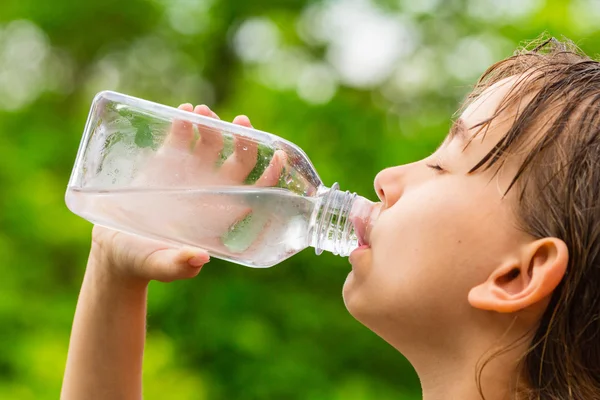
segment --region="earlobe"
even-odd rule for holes
[[[505,263],[494,270],[486,281],[472,288],[469,293],[468,300],[471,305],[476,308],[504,313],[509,313],[519,311],[537,303],[551,294],[559,284],[565,274],[568,263],[568,248],[562,240],[555,238],[543,238],[526,245],[518,258],[510,262]]]

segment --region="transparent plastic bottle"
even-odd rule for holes
[[[114,92],[98,93],[93,102],[66,193],[66,204],[72,212],[96,224],[142,236],[205,249],[215,257],[252,267],[270,267],[310,246],[319,254],[324,250],[346,257],[360,245],[369,245],[370,230],[379,213],[379,205],[353,193],[340,191],[337,183],[326,188],[305,153],[294,144],[275,135]]]

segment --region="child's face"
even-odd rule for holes
[[[494,169],[467,174],[469,170],[481,160],[507,131],[512,121],[511,115],[494,119],[487,133],[478,135],[463,152],[466,142],[477,130],[470,128],[493,115],[498,105],[515,82],[510,78],[499,82],[487,90],[463,112],[460,118],[462,122],[435,153],[423,160],[382,170],[375,179],[375,188],[383,204],[382,212],[371,233],[371,248],[355,252],[350,258],[353,268],[344,285],[344,299],[349,310],[355,317],[396,347],[425,335],[430,339],[437,334],[452,338],[451,329],[463,330],[474,310],[468,302],[468,294],[471,288],[485,281],[493,270],[515,254],[514,250],[528,238],[517,227],[512,208],[515,203],[512,190],[502,198],[516,171],[516,166],[508,162],[493,180]],[[443,172],[430,167],[438,163]]]

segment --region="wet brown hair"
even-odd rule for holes
[[[510,107],[515,118],[511,127],[497,144],[471,171],[500,168],[511,155],[519,154],[520,167],[507,191],[517,190],[515,213],[521,229],[537,238],[555,237],[564,241],[568,247],[569,259],[566,274],[552,295],[548,306],[535,331],[529,348],[522,358],[520,376],[527,384],[514,395],[519,399],[554,400],[585,400],[600,399],[600,63],[587,57],[571,41],[560,41],[553,38],[542,38],[520,50],[512,56],[493,65],[483,74],[466,100],[466,106],[493,84],[508,77],[517,77],[517,82],[491,118],[480,124],[480,132],[484,133],[494,119]]]

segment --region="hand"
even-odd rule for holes
[[[224,143],[222,134],[206,126],[198,126],[200,138],[196,140],[191,122],[175,120],[162,146],[142,169],[134,185],[144,186],[150,182],[152,186],[172,188],[197,188],[209,185],[241,185],[256,165],[258,152],[257,144],[250,140],[235,136],[234,141],[234,152],[216,169]],[[110,212],[134,224],[139,232],[155,232],[159,230],[166,237],[178,236],[189,241],[197,239],[204,247],[218,251],[223,247],[219,236],[214,237],[214,232],[226,232],[228,228],[248,214],[248,206],[238,203],[234,204],[226,197],[218,195],[198,197],[162,197],[151,192],[146,199],[137,198],[128,205],[121,200]],[[194,277],[209,259],[207,251],[192,247],[178,247],[165,242],[139,237],[95,225],[93,233],[92,257],[103,265],[108,265],[111,272],[122,278],[145,283],[153,279],[165,282]],[[276,151],[268,167],[256,182],[255,186],[276,186],[286,160],[284,151]],[[190,104],[182,104],[179,109],[218,119],[217,115],[204,105],[194,107]],[[249,119],[243,115],[232,120],[234,124],[251,127]],[[190,215],[200,215],[199,221],[190,221]],[[202,236],[209,231],[213,236]],[[224,206],[229,211],[223,212]]]

